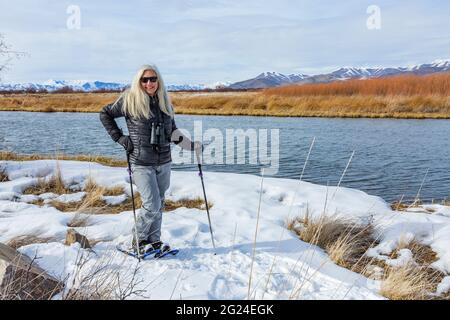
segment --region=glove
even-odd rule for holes
[[[128,152],[126,153],[131,153],[133,150],[134,149],[133,144],[129,136],[126,136],[124,135],[120,137],[117,142]]]

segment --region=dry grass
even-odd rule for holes
[[[57,164],[55,172],[49,179],[43,178],[38,178],[37,184],[28,188],[23,191],[23,194],[33,194],[37,195],[45,193],[65,194],[74,193],[70,189],[66,187],[62,178],[61,171],[58,164]]]
[[[77,211],[79,207],[81,202],[63,202],[55,200],[53,200],[48,203],[48,204],[53,207],[62,212],[72,212]],[[36,203],[35,203],[33,204],[38,204]]]
[[[60,299],[65,300],[124,300],[131,297],[135,298],[148,299],[144,294],[144,290],[137,287],[142,288],[143,280],[138,276],[140,269],[140,265],[136,263],[134,267],[126,265],[126,258],[118,259],[123,255],[115,250],[97,259],[93,260],[93,255],[89,252],[80,249],[73,264],[76,267],[63,279],[55,279],[60,281],[49,287],[44,269],[38,274],[34,272],[39,270],[34,269],[30,266],[36,266],[36,256],[32,259],[29,268],[24,268],[16,267],[11,271],[12,277],[7,277],[5,282],[0,289],[0,300],[48,300],[55,296],[57,293],[61,293]],[[13,263],[18,264],[18,261]]]
[[[9,181],[9,178],[7,174],[6,173],[6,169],[4,168],[0,168],[0,182],[5,182]]]
[[[64,284],[53,278],[49,278],[45,271],[40,268],[36,263],[37,258],[36,254],[31,260],[21,255],[13,256],[13,260],[11,262],[11,269],[7,273],[0,288],[0,300],[49,300],[64,289]]]
[[[371,225],[362,226],[340,218],[323,215],[318,218],[310,218],[308,211],[304,218],[296,218],[288,222],[288,229],[295,231],[301,240],[319,246],[327,252],[331,260],[343,267],[351,269],[358,269],[362,270],[366,265],[362,259],[366,251],[376,243],[373,237],[373,230]]]
[[[203,199],[199,198],[191,199],[184,198],[176,201],[168,200],[165,201],[165,211],[172,211],[181,207],[187,208],[206,209],[205,203]],[[212,209],[212,203],[208,201],[208,207]]]
[[[348,228],[339,236],[335,242],[328,244],[326,250],[331,259],[337,264],[341,266],[355,271],[364,269],[367,266],[366,261],[363,261],[362,258],[369,248],[373,246],[375,242],[373,235],[373,231],[371,226],[358,226],[354,225],[352,226],[348,225]]]
[[[115,101],[119,95],[118,93],[85,93],[63,94],[47,94],[14,94],[0,95],[0,103],[2,111],[22,111],[45,112],[98,112],[100,108]]]
[[[441,96],[450,96],[450,72],[421,76],[408,75],[362,80],[356,80],[338,81],[330,83],[295,85],[267,89],[263,92],[268,95],[291,96],[337,96],[369,95],[386,96],[413,96],[417,95],[422,96],[436,95]]]
[[[438,285],[446,275],[446,274],[431,267],[431,264],[438,260],[437,254],[428,246],[421,243],[415,239],[408,242],[400,242],[397,248],[391,253],[390,258],[395,260],[399,255],[399,250],[404,249],[409,249],[413,255],[413,262],[406,266],[400,267],[400,270],[396,270],[395,268],[387,266],[385,268],[386,277],[382,280],[388,282],[387,286],[392,291],[391,285],[389,282],[396,278],[396,276],[400,277],[401,275],[406,273],[406,283],[403,285],[399,285],[399,295],[404,294],[403,289],[404,285],[406,287],[411,280],[410,278],[414,278],[421,281],[425,281],[426,285],[422,289],[423,293],[419,290],[419,295],[425,295],[426,299],[431,299],[431,293],[436,291]],[[403,299],[409,299],[408,295],[405,295]],[[421,297],[417,297],[413,299],[425,299]],[[399,275],[395,275],[398,271]],[[435,299],[439,297],[432,297]]]
[[[429,274],[426,269],[410,264],[396,268],[392,267],[387,268],[384,279],[382,281],[380,291],[382,295],[392,300],[427,300],[431,299],[430,293],[437,287],[437,284],[430,280]]]
[[[83,189],[86,193],[82,200],[75,202],[63,202],[55,200],[49,202],[50,205],[62,212],[75,212],[87,214],[117,214],[126,211],[131,211],[133,207],[131,197],[127,197],[125,201],[116,205],[109,205],[103,200],[103,196],[117,196],[125,193],[123,187],[119,186],[108,188],[99,185],[89,177]],[[166,200],[165,203],[164,211],[169,212],[181,207],[190,208],[205,209],[205,204],[202,198],[198,198],[192,199],[184,198],[176,201]],[[51,190],[46,192],[52,192],[57,193],[55,188],[48,187],[47,184],[42,183],[43,187],[35,187],[25,190],[30,194],[40,194],[42,190]],[[69,224],[73,226],[83,225],[87,223],[84,219],[74,218]],[[142,206],[142,201],[139,193],[135,191],[135,208],[138,209]],[[41,200],[33,202],[33,204],[43,206],[43,201]],[[212,203],[209,203],[209,207],[212,208]]]
[[[361,117],[374,118],[412,118],[416,119],[431,118],[450,118],[450,73],[427,76],[420,76],[398,77],[364,80],[353,80],[323,84],[299,85],[268,89],[263,91],[247,92],[188,93],[182,92],[171,93],[171,98],[178,114],[221,115],[283,116],[288,117],[336,117],[357,118]],[[50,112],[99,112],[101,108],[117,99],[118,93],[76,93],[74,94],[16,94],[0,95],[0,110]]]
[[[345,95],[321,95],[291,96],[251,92],[225,96],[220,94],[199,96],[179,95],[174,96],[173,100],[177,113],[186,114],[231,115],[272,116],[297,117],[333,117],[356,118],[364,117],[371,118],[450,118],[450,97],[437,95],[398,95],[392,96],[366,95],[362,94],[349,96]]]
[[[430,214],[431,214],[437,211],[433,208],[429,208],[423,207],[423,201],[419,199],[416,199],[416,200],[409,202],[396,201],[392,203],[391,204],[390,206],[393,211],[406,212],[411,211],[408,209],[421,209],[421,211],[415,210],[412,212],[418,212]],[[442,205],[445,205],[444,202],[442,202]]]
[[[106,188],[99,185],[94,181],[90,177],[85,185],[84,190],[86,194],[80,202],[74,204],[77,206],[75,211],[84,213],[95,214],[99,214],[103,213],[103,210],[109,205],[103,200],[103,196],[106,191]]]
[[[22,155],[7,151],[0,151],[0,160],[11,161],[29,161],[49,159],[56,160],[68,160],[77,161],[94,162],[108,166],[115,167],[126,167],[127,165],[126,161],[112,158],[108,157],[92,155],[64,155],[66,154],[46,155],[35,154],[31,155]]]
[[[66,290],[62,295],[62,300],[124,300],[130,297],[135,297],[148,298],[143,295],[144,290],[138,289],[144,281],[138,277],[141,265],[137,264],[133,267],[125,267],[126,259],[117,260],[117,251],[110,252],[112,254],[105,255],[101,258],[91,263],[91,256],[81,252],[74,264],[76,268],[71,276],[72,280],[70,290]]]
[[[391,204],[390,206],[393,211],[406,211],[409,207],[409,205],[400,201],[396,201],[392,203]]]
[[[320,247],[326,251],[332,261],[341,266],[364,275],[370,278],[381,280],[381,294],[390,299],[398,300],[447,299],[444,295],[439,297],[433,295],[438,285],[446,275],[430,266],[437,260],[437,255],[429,246],[425,245],[414,239],[401,241],[396,249],[390,254],[389,259],[398,259],[400,249],[408,249],[412,252],[414,261],[405,266],[397,267],[391,267],[382,260],[366,256],[367,250],[379,244],[373,236],[373,229],[372,225],[364,226],[359,226],[336,217],[321,216],[317,218],[311,218],[308,211],[304,218],[296,218],[286,222],[287,228],[296,232],[300,239],[307,242]],[[373,273],[374,268],[378,268],[382,271],[380,276]]]
[[[422,266],[429,267],[430,265],[438,260],[437,254],[428,246],[420,243],[416,240],[411,241],[406,248],[410,249],[413,254],[413,255],[415,262]]]
[[[331,244],[336,242],[338,238],[348,230],[348,222],[347,222],[336,217],[331,217],[326,215],[322,215],[318,218],[312,218],[308,211],[304,218],[295,218],[293,222],[287,224],[292,227],[296,225],[301,224],[300,228],[294,230],[303,241],[313,244],[325,249]]]
[[[17,249],[24,246],[32,244],[43,243],[53,242],[57,240],[56,239],[52,237],[43,237],[28,235],[24,235],[26,236],[19,236],[12,239],[5,244],[15,249]]]
[[[44,205],[44,201],[43,199],[39,199],[31,202],[29,203],[35,205],[39,206],[43,206]]]
[[[118,196],[124,194],[125,192],[124,188],[121,186],[116,186],[114,187],[106,188],[103,195],[106,196]]]

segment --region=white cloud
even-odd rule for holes
[[[431,61],[450,51],[450,21],[446,15],[450,6],[446,1],[436,1],[433,5],[425,1],[376,1],[382,13],[382,30],[371,31],[366,28],[367,8],[373,2],[352,0],[345,3],[289,0],[273,1],[178,0],[121,2],[117,1],[34,1],[8,2],[0,0],[0,29],[8,41],[16,50],[29,52],[29,56],[16,61],[9,72],[2,76],[8,82],[41,81],[50,78],[128,81],[138,66],[152,61],[161,68],[168,83],[209,83],[217,81],[239,81],[266,71],[295,72],[311,74],[325,72],[344,65],[404,65]],[[81,12],[81,30],[68,30],[66,26],[68,5],[79,5]]]

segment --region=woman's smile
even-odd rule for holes
[[[158,81],[157,74],[152,70],[146,70],[143,74],[141,78],[141,84],[142,88],[146,91],[146,93],[150,95],[154,95],[158,89],[159,85],[158,86]],[[155,80],[157,81],[153,82],[151,82]]]

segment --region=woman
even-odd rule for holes
[[[200,142],[192,142],[177,129],[174,119],[174,111],[168,96],[162,77],[156,66],[152,65],[144,65],[136,74],[129,89],[124,92],[115,103],[105,106],[100,113],[100,120],[112,139],[122,145],[129,155],[134,182],[141,196],[142,206],[138,214],[136,225],[133,232],[138,241],[137,245],[133,239],[133,248],[138,248],[140,254],[159,249],[166,252],[171,248],[160,240],[161,232],[162,212],[164,205],[164,195],[170,184],[171,158],[170,143],[174,142],[186,150],[198,151],[203,148]],[[114,119],[120,117],[125,117],[129,136],[124,136]]]

